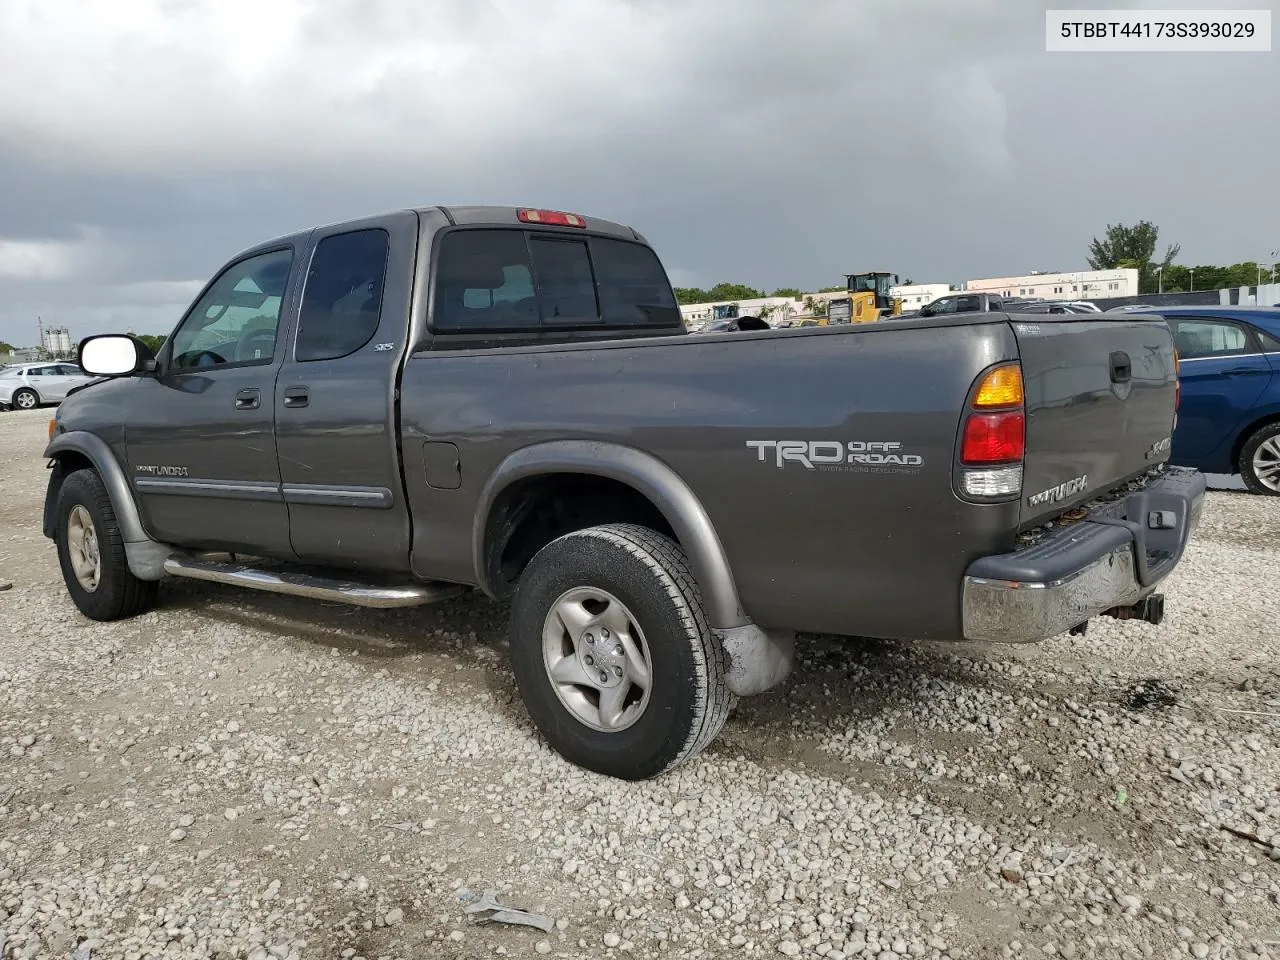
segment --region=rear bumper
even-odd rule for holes
[[[1060,528],[1024,550],[975,560],[966,571],[962,593],[962,630],[966,639],[1010,643],[1034,642],[1057,636],[1107,611],[1134,606],[1148,596],[1176,566],[1200,518],[1206,486],[1204,475],[1190,469],[1169,467],[1142,490],[1096,508],[1083,521]]]

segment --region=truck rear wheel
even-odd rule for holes
[[[644,527],[615,523],[566,534],[539,550],[517,584],[512,608],[511,649],[516,680],[524,703],[542,736],[567,760],[592,771],[627,780],[653,778],[701,751],[719,734],[736,700],[726,686],[727,657],[706,623],[697,586],[682,550],[670,539]]]
[[[1272,423],[1259,428],[1246,441],[1241,451],[1238,465],[1243,482],[1250,491],[1256,494],[1280,496],[1280,423]]]
[[[61,569],[69,595],[81,613],[93,620],[110,621],[136,616],[148,610],[154,602],[158,591],[157,583],[136,579],[129,569],[122,535],[105,486],[96,471],[85,468],[67,475],[59,491],[56,508],[56,542]]]

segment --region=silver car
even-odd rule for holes
[[[43,404],[52,404],[61,402],[73,388],[96,379],[84,373],[76,364],[65,361],[50,362],[21,364],[0,369],[0,406],[24,410],[33,409]]]

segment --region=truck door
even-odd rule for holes
[[[1177,426],[1173,438],[1173,458],[1175,463],[1194,466],[1207,472],[1226,472],[1230,470],[1230,451],[1237,432],[1270,381],[1272,370],[1249,329],[1237,322],[1221,318],[1181,316],[1174,321],[1175,344],[1179,352],[1181,395]]]
[[[273,433],[274,385],[283,355],[285,305],[292,295],[294,248],[285,244],[240,258],[222,271],[205,290],[161,350],[156,375],[139,378],[120,413],[132,478],[142,513],[153,538],[195,548],[239,551],[289,558],[288,514],[280,492],[280,476]]]
[[[288,507],[291,546],[301,559],[317,563],[401,571],[409,570],[410,529],[397,444],[398,372],[406,347],[417,240],[417,214],[405,213],[315,232],[302,292],[296,339],[282,369],[276,394],[276,432],[283,495]]]

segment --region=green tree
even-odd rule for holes
[[[774,290],[770,296],[775,297],[786,297],[792,299],[801,299],[804,293],[796,288],[779,288]]]
[[[1157,227],[1149,221],[1143,220],[1134,225],[1108,224],[1103,239],[1093,238],[1090,243],[1088,261],[1091,268],[1097,270],[1130,268],[1139,270],[1139,293],[1153,292],[1157,289],[1156,268],[1169,269],[1180,250],[1180,244],[1169,245],[1162,259],[1154,260],[1159,232]]]
[[[143,334],[136,337],[150,348],[153,353],[158,353],[167,338],[163,336],[149,335]]]
[[[709,302],[710,298],[709,294],[704,290],[700,288],[689,288],[675,287],[674,292],[678,303],[683,305]]]
[[[711,301],[731,301],[762,298],[764,294],[760,291],[743,284],[722,282],[717,284],[708,291]]]
[[[0,341],[0,354],[9,354],[15,352],[16,348],[7,342]]]
[[[814,317],[823,317],[827,316],[828,310],[828,304],[827,300],[809,296],[805,298],[805,308],[807,313]],[[822,292],[835,292],[833,291],[819,291]],[[834,288],[838,290],[843,288]]]

